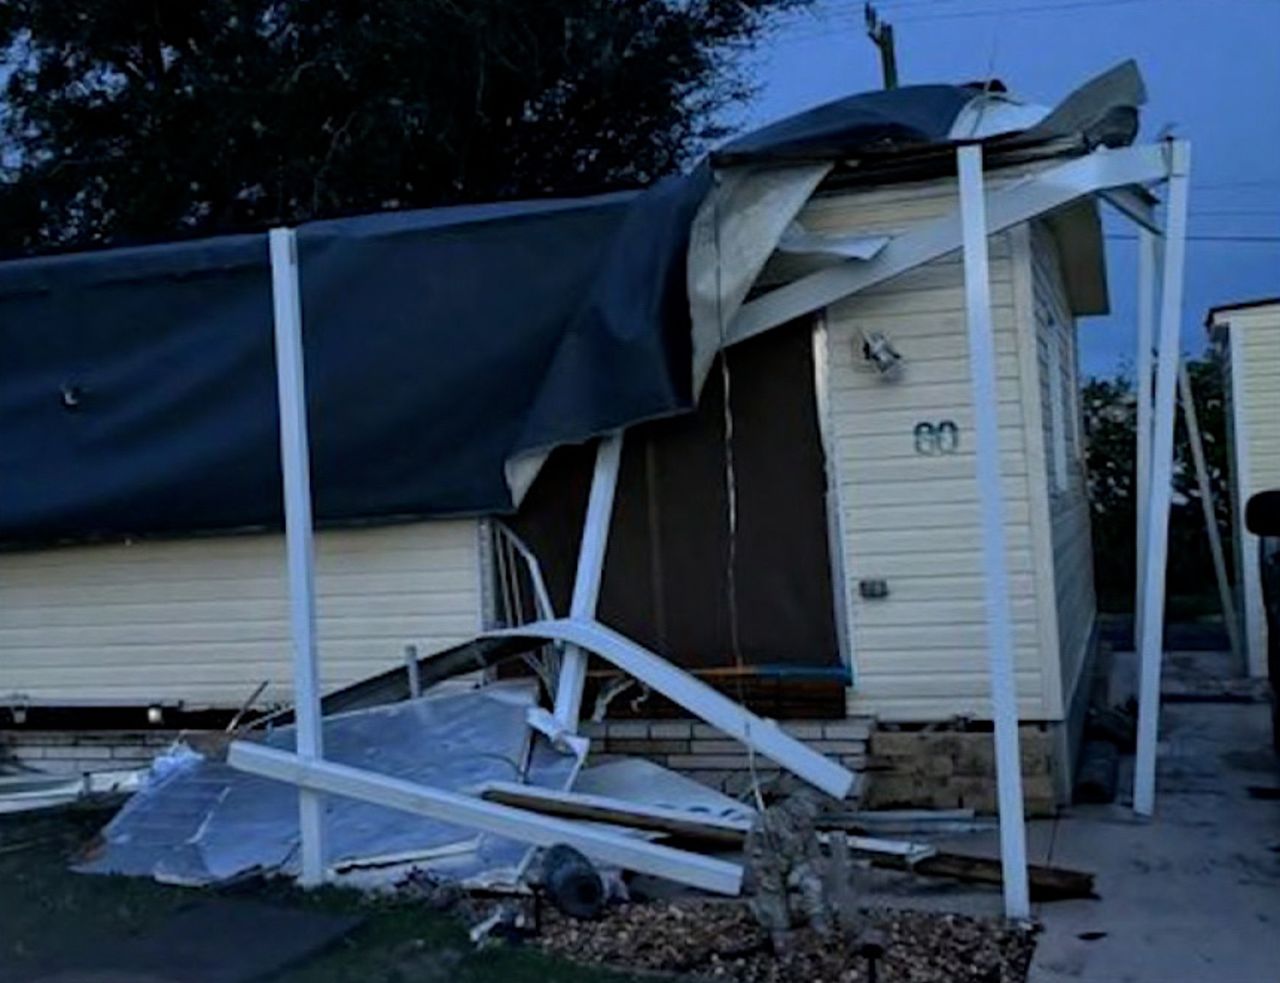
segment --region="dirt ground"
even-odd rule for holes
[[[466,938],[467,919],[432,910],[420,899],[373,899],[353,892],[330,889],[304,893],[283,882],[254,882],[218,891],[171,887],[143,879],[76,875],[66,863],[99,829],[110,813],[99,809],[0,818],[0,983],[30,983],[56,975],[62,966],[85,966],[96,938],[142,935],[194,899],[215,897],[267,903],[288,908],[358,916],[361,925],[336,945],[272,979],[279,983],[525,983],[620,983],[653,977],[733,980],[748,983],[800,980],[810,983],[857,983],[869,979],[867,961],[851,949],[801,935],[789,960],[775,960],[743,904],[727,902],[663,902],[618,906],[598,923],[572,922],[544,908],[543,933],[534,943],[476,950]],[[996,921],[950,915],[880,910],[867,913],[886,948],[877,973],[880,983],[1023,983],[1035,941],[1029,934]],[[463,914],[483,912],[487,906],[471,904]],[[184,980],[181,966],[173,967],[173,980]]]

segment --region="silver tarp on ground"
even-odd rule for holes
[[[161,881],[194,885],[215,884],[253,873],[298,873],[298,791],[292,786],[236,771],[225,763],[189,753],[170,755],[104,830],[102,845],[75,869],[83,872],[151,876]],[[325,759],[445,790],[464,791],[487,781],[521,781],[542,787],[568,789],[581,761],[575,756],[558,752],[528,726],[527,714],[537,698],[533,684],[517,683],[419,699],[325,718],[323,729]],[[448,876],[461,880],[504,880],[519,873],[531,851],[527,845],[365,802],[326,796],[327,861],[331,869],[410,861],[423,868],[442,863]],[[294,733],[290,726],[266,735],[269,746],[293,749]]]

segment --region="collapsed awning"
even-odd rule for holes
[[[691,409],[725,323],[725,291],[739,304],[802,204],[831,168],[918,158],[977,134],[1007,147],[1119,138],[1142,91],[1131,65],[1045,116],[1009,113],[1009,98],[964,86],[916,86],[846,98],[738,139],[687,175],[667,179],[642,192],[568,201],[522,202],[383,214],[310,223],[298,229],[315,514],[321,525],[507,512],[515,507],[548,449]],[[0,263],[0,546],[280,526],[282,519],[269,257],[265,233]],[[750,173],[749,195],[759,201],[761,172],[778,173],[766,235],[741,255],[690,247],[691,227],[711,196],[713,166],[723,171],[722,198],[732,207],[733,180]],[[705,291],[708,254],[718,270],[713,318]],[[996,120],[1035,124],[1003,135]]]

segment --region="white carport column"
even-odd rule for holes
[[[306,762],[323,760],[315,610],[313,531],[298,259],[295,232],[291,229],[272,229],[269,236],[274,308],[275,341],[290,603],[297,755]],[[324,853],[323,798],[317,790],[300,788],[301,883],[310,887],[324,881]]]
[[[1004,515],[998,435],[996,377],[990,290],[982,148],[972,144],[957,151],[970,369],[972,385],[981,522],[992,707],[996,756],[1002,871],[1006,917],[1022,919],[1030,916],[1023,804]]]
[[[1185,140],[1168,143],[1168,194],[1161,280],[1159,343],[1156,373],[1149,494],[1145,510],[1146,528],[1141,607],[1137,617],[1143,629],[1138,644],[1140,656],[1139,710],[1134,785],[1134,810],[1149,817],[1154,812],[1163,640],[1163,628],[1173,454],[1174,423],[1186,239],[1190,146]]]
[[[1156,235],[1146,228],[1138,227],[1138,293],[1136,371],[1136,496],[1135,503],[1136,535],[1134,647],[1136,651],[1142,634],[1141,616],[1146,550],[1146,516],[1150,484],[1153,351],[1156,296],[1156,273],[1159,244]]]
[[[623,436],[620,432],[602,438],[598,446],[592,482],[582,535],[571,603],[571,618],[594,619],[601,585],[621,458]],[[564,650],[558,677],[554,714],[560,724],[574,732],[578,729],[587,670],[588,656],[581,648],[571,645]]]

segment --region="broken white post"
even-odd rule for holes
[[[971,144],[957,151],[970,369],[972,385],[978,484],[980,493],[985,595],[997,777],[1002,868],[1006,916],[1025,920],[1030,914],[1015,681],[997,414],[996,374],[990,292],[982,148]]]
[[[1190,145],[1185,141],[1171,141],[1168,145],[1169,189],[1161,281],[1159,343],[1156,374],[1149,501],[1146,512],[1146,533],[1140,617],[1143,632],[1138,642],[1140,657],[1139,709],[1134,785],[1134,811],[1148,817],[1154,812],[1166,573],[1173,456],[1174,417],[1186,236]]]
[[[783,730],[778,724],[761,718],[669,661],[594,620],[569,618],[529,624],[486,632],[484,637],[521,637],[561,641],[582,651],[596,654],[696,716],[838,799],[848,797],[856,782],[854,774]]]
[[[1142,632],[1140,609],[1143,589],[1146,548],[1146,516],[1150,485],[1150,460],[1153,356],[1158,242],[1156,236],[1143,226],[1138,230],[1138,283],[1136,388],[1136,489],[1135,512],[1136,534],[1134,612],[1134,647],[1136,652]]]
[[[275,339],[289,586],[297,755],[311,762],[323,758],[315,615],[313,532],[299,278],[296,236],[292,229],[272,229],[269,235],[273,295]],[[319,885],[324,877],[323,797],[312,789],[299,789],[302,885]]]
[[[623,438],[621,432],[603,437],[598,446],[589,499],[584,522],[571,605],[570,617],[594,619],[601,585],[620,463]],[[581,648],[570,645],[565,650],[561,660],[554,710],[557,720],[571,732],[577,733],[587,672],[588,656]]]
[[[1234,661],[1240,671],[1244,671],[1246,662],[1235,614],[1233,593],[1228,579],[1224,553],[1219,528],[1217,524],[1213,492],[1204,451],[1194,394],[1185,360],[1179,359],[1178,381],[1190,448],[1196,473],[1198,488],[1224,620]]]

